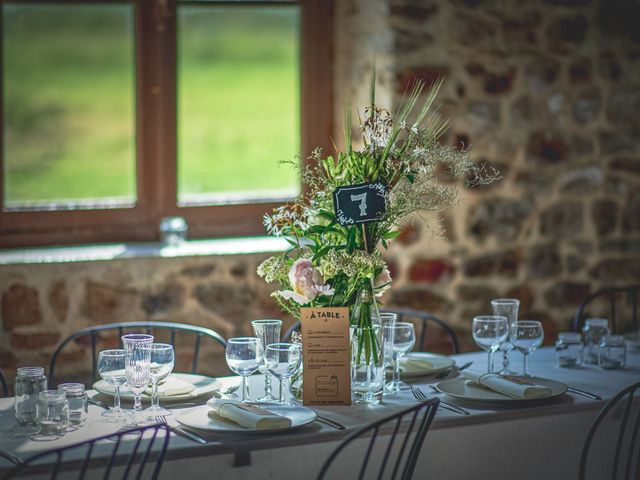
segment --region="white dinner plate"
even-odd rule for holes
[[[630,352],[640,352],[640,332],[629,332],[624,334],[625,342]]]
[[[292,422],[290,427],[274,429],[265,429],[261,430],[245,428],[235,423],[218,416],[210,416],[211,408],[206,405],[196,407],[183,411],[176,416],[176,420],[185,426],[197,429],[229,433],[236,432],[260,434],[288,430],[300,427],[312,422],[316,419],[316,414],[314,411],[304,407],[272,404],[260,404],[260,407],[279,415],[289,418]]]
[[[210,396],[215,391],[229,386],[228,382],[224,383],[219,379],[201,375],[182,373],[175,373],[171,375],[176,377],[195,386],[195,389],[189,393],[169,396],[160,395],[159,398],[162,403],[182,402],[202,397],[206,395]],[[100,393],[109,396],[114,396],[115,388],[104,380],[100,380],[93,385],[93,388]],[[133,400],[135,395],[128,389],[126,385],[122,385],[120,389],[121,400]],[[145,391],[140,398],[144,401],[150,401],[151,395]]]
[[[522,399],[509,397],[493,390],[477,385],[467,383],[465,378],[456,378],[439,382],[436,386],[437,390],[450,396],[463,400],[475,402],[490,403],[507,403],[538,402],[547,400],[562,395],[567,392],[568,386],[560,382],[548,379],[536,377],[516,377],[530,382],[547,387],[551,389],[551,396],[537,399]]]
[[[436,374],[453,367],[455,363],[454,360],[446,356],[432,353],[422,352],[412,352],[407,354],[404,358],[410,358],[422,360],[431,363],[431,368],[417,365],[401,363],[400,372],[401,378],[406,379],[432,375]]]

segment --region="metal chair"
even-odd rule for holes
[[[329,470],[339,456],[346,451],[347,455],[342,458],[348,458],[350,473],[347,478],[355,478],[356,470],[359,466],[358,479],[371,478],[381,478],[411,480],[425,438],[439,404],[439,398],[433,398],[370,424],[348,435],[324,463],[317,478],[319,480],[326,478],[339,478],[335,475],[328,476]],[[357,440],[368,438],[366,453],[362,455],[349,455],[348,447]],[[361,463],[355,458],[362,458]],[[383,431],[390,434],[382,435]],[[402,431],[405,426],[406,430]]]
[[[603,444],[607,450],[599,449],[595,454],[605,454],[612,459],[611,472],[611,479],[623,478],[628,480],[640,478],[640,383],[636,383],[625,388],[604,405],[598,414],[592,426],[587,435],[580,458],[579,479],[585,480],[587,472],[587,463],[591,447],[601,426],[605,431]],[[611,422],[607,425],[602,425],[606,421],[616,421],[620,424],[616,428],[617,432],[608,431],[608,436],[606,429],[611,427]],[[594,478],[604,479],[604,472],[598,471]],[[596,466],[600,468],[605,466],[600,457]]]
[[[222,347],[226,348],[226,341],[221,335],[214,331],[204,327],[171,322],[143,321],[141,322],[129,322],[105,324],[93,326],[79,330],[68,337],[57,347],[52,356],[49,368],[49,386],[55,386],[55,372],[56,362],[60,353],[70,342],[75,341],[83,337],[90,337],[91,355],[91,383],[95,382],[98,376],[97,367],[97,343],[101,333],[109,331],[117,331],[119,336],[134,330],[152,333],[157,329],[168,330],[170,335],[168,342],[174,346],[177,332],[184,332],[195,335],[194,354],[192,364],[191,373],[196,373],[202,337],[210,338]]]
[[[51,479],[56,479],[59,475],[65,478],[73,471],[73,476],[78,479],[91,478],[117,478],[125,480],[132,477],[138,480],[144,478],[157,479],[165,457],[170,437],[169,428],[165,423],[143,427],[130,429],[99,437],[83,442],[48,451],[32,456],[6,473],[2,478],[6,480],[17,478],[45,478],[48,472]],[[154,445],[159,445],[159,449],[154,449]]]
[[[616,325],[620,304],[625,296],[628,300],[631,307],[631,325],[633,329],[637,331],[640,327],[638,320],[638,299],[640,292],[640,284],[636,284],[622,287],[609,287],[601,289],[587,296],[578,307],[572,323],[572,331],[580,331],[587,316],[585,312],[587,308],[593,302],[604,298],[609,304],[609,311],[608,318],[613,332],[617,331]]]
[[[0,369],[0,390],[3,398],[8,396],[8,386],[5,379],[3,372]]]
[[[443,321],[434,315],[427,312],[405,309],[393,309],[391,310],[381,310],[381,313],[396,313],[398,316],[398,321],[414,321],[414,323],[419,323],[416,333],[419,343],[417,341],[418,351],[424,349],[428,340],[427,334],[427,330],[430,323],[437,325],[447,336],[451,345],[451,354],[459,354],[459,344],[456,333]],[[292,334],[300,329],[300,321],[296,321],[284,334],[284,341],[289,341]]]
[[[436,325],[439,329],[445,333],[448,338],[451,345],[451,354],[459,354],[459,344],[456,333],[442,320],[430,313],[416,310],[404,309],[392,309],[388,310],[381,310],[381,313],[397,313],[397,321],[413,321],[416,326],[416,340],[417,351],[425,351],[428,340],[427,332],[430,324]]]

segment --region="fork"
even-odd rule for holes
[[[467,410],[463,408],[440,400],[440,406],[445,409],[462,415],[469,415],[472,413]],[[420,401],[426,401],[430,399],[416,386],[412,384],[411,391],[415,398]]]
[[[195,433],[180,427],[176,427],[169,425],[167,421],[165,416],[156,416],[155,419],[158,424],[163,424],[167,425],[170,431],[177,435],[195,442],[201,444],[206,444],[208,443],[206,439]]]

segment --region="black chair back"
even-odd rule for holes
[[[423,445],[426,435],[435,415],[439,402],[439,398],[433,398],[427,401],[403,410],[364,427],[348,435],[324,463],[317,478],[321,480],[327,478],[339,478],[334,474],[330,474],[331,467],[341,455],[347,459],[349,472],[344,478],[356,478],[360,479],[383,478],[392,480],[398,478],[405,480],[411,479]],[[360,456],[350,455],[349,448],[358,440],[366,441],[366,453]]]
[[[638,298],[640,295],[640,284],[621,287],[610,287],[601,289],[587,296],[578,307],[572,323],[572,331],[581,331],[585,320],[589,315],[594,316],[602,316],[604,313],[593,313],[587,314],[589,307],[594,308],[595,304],[602,301],[608,304],[606,314],[610,324],[612,332],[617,332],[619,328],[626,328],[621,323],[622,318],[629,318],[630,323],[625,326],[636,331],[640,328],[638,312]],[[626,299],[629,309],[628,315],[620,315],[623,303]]]
[[[165,457],[170,437],[168,425],[163,424],[131,429],[100,437],[76,444],[47,451],[31,457],[5,474],[3,480],[18,478],[46,478],[47,474],[52,480],[58,477],[65,478],[72,476],[79,479],[90,479],[99,478],[103,479],[116,478],[124,480],[129,478],[142,479],[157,479]]]
[[[106,332],[117,332],[119,337],[131,331],[143,331],[149,334],[153,334],[155,330],[167,330],[169,334],[168,342],[175,346],[176,334],[180,331],[193,336],[193,358],[190,373],[196,373],[198,366],[198,361],[202,338],[208,338],[223,348],[227,347],[225,339],[215,331],[204,327],[171,322],[143,321],[141,322],[129,322],[105,324],[88,327],[75,332],[58,345],[51,358],[49,369],[49,385],[53,388],[56,384],[56,365],[60,354],[68,344],[84,337],[88,338],[91,350],[91,383],[95,382],[98,378],[97,365],[97,345],[101,335]]]
[[[6,382],[6,380],[2,371],[0,369],[0,390],[2,397],[7,397],[8,395],[8,386]]]
[[[583,448],[580,460],[579,479],[595,478],[600,479],[609,478],[613,480],[622,479],[630,480],[640,478],[640,383],[636,383],[624,389],[609,401],[605,405],[600,411],[587,435]],[[598,470],[594,475],[588,476],[589,466]],[[602,470],[608,466],[611,468],[611,477]],[[592,448],[598,439],[597,449]],[[589,463],[590,458],[597,460]],[[608,461],[602,461],[605,457]]]
[[[459,343],[456,333],[442,320],[430,313],[416,310],[404,309],[391,309],[389,310],[381,310],[381,313],[397,313],[397,322],[413,322],[416,328],[416,351],[431,351],[438,350],[438,348],[430,347],[430,338],[427,334],[429,326],[435,327],[447,337],[452,352],[445,352],[443,353],[459,354]],[[429,332],[434,332],[432,328]],[[435,338],[437,334],[432,336]]]
[[[450,354],[459,354],[459,343],[456,333],[443,321],[434,315],[427,312],[405,309],[393,309],[391,310],[381,310],[381,313],[396,313],[398,316],[398,321],[412,321],[416,324],[417,351],[423,351],[428,348],[429,340],[427,333],[428,327],[432,325],[439,329],[448,339],[450,346],[451,352],[442,352]],[[300,330],[300,321],[295,321],[284,334],[283,341],[287,342],[291,340],[292,334]]]

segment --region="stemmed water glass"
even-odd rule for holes
[[[492,373],[492,357],[494,352],[498,350],[503,342],[507,339],[509,332],[508,322],[506,317],[502,316],[478,316],[473,319],[472,326],[472,333],[475,343],[483,349],[488,352],[488,365],[487,372]]]
[[[279,342],[282,323],[282,321],[277,319],[261,319],[251,321],[255,336],[262,341],[263,346],[265,346]],[[265,382],[265,391],[264,396],[258,399],[259,402],[272,402],[276,399],[272,395],[272,379],[266,365],[266,357],[265,360],[260,367],[260,372],[264,374]]]
[[[120,394],[120,387],[126,382],[125,359],[125,350],[121,349],[112,349],[99,352],[98,359],[98,371],[102,379],[103,379],[115,388],[114,401],[114,407],[108,409],[102,412],[102,416],[114,421],[120,420],[126,416],[125,410],[121,409]]]
[[[249,393],[246,379],[250,375],[256,372],[263,363],[264,353],[262,342],[259,338],[253,337],[237,337],[228,340],[225,352],[226,361],[230,369],[235,373],[241,375],[242,379],[242,402],[249,402]]]
[[[159,343],[151,343],[150,366],[150,377],[152,384],[152,395],[151,406],[144,410],[151,417],[172,415],[171,411],[164,408],[159,405],[158,384],[163,380],[170,375],[174,367],[175,361],[175,355],[173,346],[169,344]]]
[[[542,323],[538,321],[529,320],[515,322],[511,325],[510,330],[511,340],[516,350],[520,351],[523,355],[523,376],[531,376],[528,372],[528,355],[542,345],[544,334]]]
[[[398,322],[393,324],[387,324],[384,328],[384,339],[385,349],[390,347],[390,351],[393,369],[393,375],[392,380],[385,385],[385,391],[388,393],[394,393],[399,391],[401,387],[399,362],[400,358],[413,349],[415,342],[415,331],[413,323],[403,322]]]
[[[516,299],[502,298],[491,300],[494,315],[507,317],[508,325],[510,325],[518,319],[518,313],[520,301]],[[501,345],[500,349],[503,353],[503,365],[500,374],[509,375],[516,373],[510,370],[510,351],[514,348],[512,342],[508,339]]]
[[[279,393],[278,404],[291,405],[290,402],[285,401],[284,394],[285,389],[283,385],[284,380],[288,379],[294,375],[300,367],[301,361],[301,349],[299,344],[285,343],[275,343],[267,346],[265,355],[266,359],[267,367],[274,376],[279,379]]]
[[[145,418],[141,414],[142,409],[141,400],[141,395],[148,386],[151,378],[150,370],[151,358],[151,345],[154,339],[153,335],[143,334],[128,334],[121,337],[125,352],[125,363],[126,381],[127,385],[134,395],[134,404],[132,414],[127,418],[127,422],[131,424],[142,424]]]

